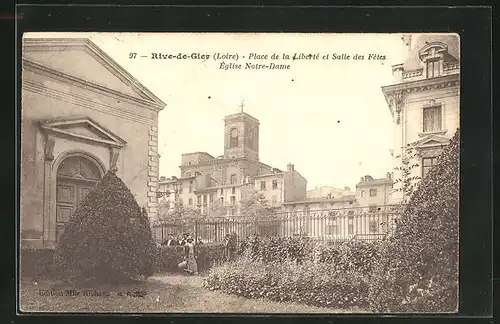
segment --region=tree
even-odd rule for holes
[[[437,163],[420,183],[417,190],[413,193],[392,237],[388,240],[380,261],[373,275],[373,284],[370,290],[370,299],[374,302],[373,306],[377,311],[446,312],[453,312],[457,310],[458,302],[458,264],[459,178],[460,135],[459,129],[438,158]]]
[[[400,177],[395,179],[393,184],[399,187],[395,189],[394,188],[394,192],[401,192],[403,197],[401,204],[406,205],[411,197],[413,193],[417,188],[421,178],[420,176],[414,176],[413,173],[414,170],[419,167],[418,159],[419,157],[418,151],[416,149],[416,143],[410,143],[404,149],[402,154],[395,157],[401,159],[401,165],[394,168],[396,171],[400,171]]]
[[[273,209],[269,202],[262,193],[256,190],[253,190],[249,193],[248,198],[241,200],[241,214],[244,216],[259,218],[268,215],[272,213]]]
[[[93,190],[80,203],[65,229],[56,248],[54,263],[55,269],[62,274],[69,276],[92,278],[107,282],[116,282],[125,281],[137,276],[150,276],[153,272],[154,257],[156,252],[147,214],[141,210],[133,195],[120,178],[116,176],[115,171],[111,169]]]
[[[211,202],[207,213],[207,217],[214,218],[224,217],[231,213],[231,206],[224,205],[222,202],[217,200],[218,201]]]

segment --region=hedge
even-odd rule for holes
[[[83,200],[77,207],[60,238],[54,258],[54,267],[59,272],[69,276],[92,278],[108,282],[109,281],[118,282],[139,276],[152,276],[154,268],[155,244],[152,238],[148,217],[140,208],[131,192],[119,177],[117,177],[114,170],[110,170],[93,190],[89,192]]]
[[[437,163],[422,181],[412,196],[407,207],[392,236],[382,251],[382,256],[373,274],[373,284],[370,290],[370,297],[374,311],[391,312],[456,312],[458,308],[458,268],[459,176],[460,138],[459,129],[439,157]]]
[[[217,290],[247,298],[259,298],[263,297],[277,301],[287,301],[300,302],[315,306],[340,308],[361,307],[368,309],[369,305],[368,293],[370,282],[370,271],[377,261],[379,257],[378,251],[382,243],[370,243],[359,241],[350,241],[341,245],[331,246],[319,245],[313,248],[306,241],[302,242],[304,249],[298,249],[307,253],[299,253],[300,258],[279,258],[286,255],[288,243],[292,241],[291,246],[295,246],[301,240],[271,240],[263,239],[261,247],[271,247],[279,241],[284,245],[280,248],[270,250],[271,257],[259,259],[253,256],[250,249],[236,261],[217,266],[210,270],[204,281],[204,286],[211,290]],[[263,253],[266,249],[256,249]]]
[[[244,254],[251,258],[252,260],[262,262],[280,262],[286,260],[290,260],[296,262],[301,263],[312,257],[313,244],[311,244],[309,240],[301,238],[275,237],[265,237],[265,238],[254,236],[242,243],[240,250],[240,254]]]

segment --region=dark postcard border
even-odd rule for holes
[[[20,53],[20,39],[22,32],[35,31],[90,31],[111,32],[142,31],[253,32],[453,32],[461,34],[461,131],[462,153],[461,161],[460,278],[460,315],[468,318],[424,316],[396,316],[378,317],[381,315],[359,316],[354,315],[306,316],[316,322],[335,323],[357,321],[368,322],[399,321],[401,317],[411,317],[411,321],[434,320],[470,323],[478,315],[485,323],[492,312],[492,174],[491,33],[492,13],[490,8],[400,7],[240,7],[210,7],[206,6],[190,7],[172,6],[168,7],[68,6],[29,6],[21,5],[12,17],[17,24],[17,53]],[[303,320],[301,315],[267,316],[248,318],[239,317],[237,321],[273,319],[287,322]],[[20,68],[18,60],[17,65],[17,105],[15,120],[19,124]],[[194,315],[170,317],[169,323],[185,322]],[[230,321],[233,315],[217,315],[219,321]],[[12,279],[9,291],[15,296],[16,282]],[[92,316],[92,321],[105,320],[102,316]],[[201,314],[195,317],[211,318],[215,315]],[[26,315],[15,319],[15,323],[26,320]],[[15,262],[6,262],[12,266],[12,276],[15,272]],[[10,229],[17,231],[13,217]],[[64,316],[49,319],[67,321]],[[9,260],[17,260],[14,252]],[[12,300],[2,305],[14,305]],[[86,321],[90,319],[86,316],[78,319]],[[126,320],[137,320],[136,316]],[[16,145],[17,156],[20,148]],[[19,198],[19,188],[15,191]],[[19,139],[18,129],[15,137]],[[19,180],[18,169],[16,175]]]

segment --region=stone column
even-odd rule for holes
[[[151,126],[149,130],[149,138],[148,147],[149,145],[148,153],[149,157],[148,162],[148,180],[147,184],[148,190],[147,197],[148,195],[147,209],[148,215],[151,222],[158,220],[158,201],[157,194],[158,188],[159,166],[158,141],[158,126]]]

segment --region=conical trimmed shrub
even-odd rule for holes
[[[55,270],[68,276],[81,276],[114,282],[128,279],[138,276],[152,276],[155,252],[155,248],[148,219],[137,203],[133,195],[123,182],[113,171],[109,171],[100,182],[85,198],[79,205],[65,229],[56,248],[54,263]]]
[[[460,142],[459,129],[438,158],[437,163],[422,181],[412,196],[397,226],[394,234],[387,244],[380,262],[373,275],[373,284],[370,290],[370,298],[374,310],[386,312],[456,312],[458,307],[459,192],[459,170]]]

